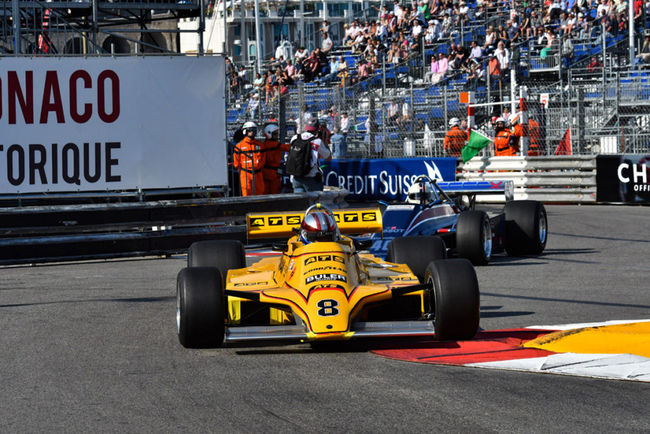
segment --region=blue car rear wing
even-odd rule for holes
[[[465,181],[443,182],[437,182],[437,184],[448,196],[453,197],[461,195],[494,194],[501,194],[505,195],[505,200],[510,201],[514,199],[514,183],[511,181],[507,181]]]

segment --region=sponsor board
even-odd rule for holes
[[[78,191],[159,189],[227,184],[225,107],[215,102],[224,99],[224,63],[222,57],[160,57],[45,58],[3,58],[0,76],[0,194]]]
[[[599,155],[596,160],[597,162],[597,173],[596,177],[597,187],[597,202],[606,202],[650,203],[650,155]]]
[[[426,175],[439,181],[455,181],[457,158],[410,158],[408,159],[371,159],[349,160],[332,160],[328,162],[324,171],[325,185],[343,188],[350,192],[349,198],[355,199],[390,200],[405,200],[409,188],[418,176]]]

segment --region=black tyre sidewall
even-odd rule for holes
[[[403,237],[395,238],[389,243],[387,255],[387,261],[400,264],[406,264],[417,277],[422,281],[424,276],[427,265],[432,261],[445,259],[447,258],[446,247],[442,238],[435,236],[415,236],[411,237]]]
[[[221,346],[224,340],[225,326],[225,303],[221,275],[218,269],[214,267],[194,267],[181,269],[177,277],[177,307],[179,316],[177,327],[177,331],[180,343],[187,348],[211,348]]]
[[[246,259],[244,246],[240,241],[234,240],[212,240],[193,243],[188,250],[187,263],[188,267],[217,267],[221,273],[223,280],[227,277],[228,270],[242,268],[246,267]]]
[[[530,254],[534,255],[541,254],[545,248],[548,235],[548,222],[545,208],[541,202],[529,200],[509,201],[504,208],[506,234],[505,247],[508,254],[513,256]],[[540,223],[540,216],[545,220],[546,228],[546,238],[541,242],[539,235]]]
[[[472,210],[473,211],[466,211],[460,214],[457,222],[456,235],[456,252],[458,256],[469,260],[475,265],[485,265],[490,261],[491,256],[486,255],[483,240],[484,223],[487,221],[487,227],[490,228],[489,217],[485,212]]]
[[[425,275],[425,282],[431,281],[433,285],[431,292],[431,301],[433,305],[435,336],[436,340],[461,340],[470,339],[474,337],[478,329],[480,318],[480,296],[478,282],[474,268],[469,260],[462,258],[457,258],[444,261],[433,261],[427,267]]]

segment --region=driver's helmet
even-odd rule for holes
[[[269,123],[264,129],[264,134],[267,139],[271,139],[274,133],[277,133],[279,129],[278,125],[273,123]]]
[[[300,240],[305,243],[320,241],[337,241],[339,238],[339,233],[337,225],[333,217],[325,212],[313,212],[308,214],[307,214],[301,224],[300,235]]]
[[[408,191],[407,202],[413,204],[426,204],[432,202],[435,198],[433,185],[427,180],[422,180],[424,181],[419,181],[410,186]]]

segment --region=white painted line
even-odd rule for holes
[[[650,319],[638,319],[636,320],[615,320],[602,322],[584,323],[571,324],[557,325],[541,325],[527,326],[526,328],[530,329],[543,330],[556,330],[554,331],[567,330],[578,329],[583,328],[625,324],[634,323],[646,322],[650,322]]]

